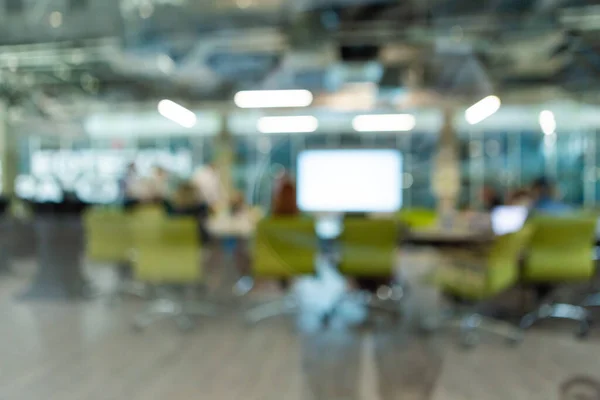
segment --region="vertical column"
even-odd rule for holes
[[[443,227],[448,228],[452,225],[460,190],[460,169],[459,160],[456,147],[457,138],[454,126],[454,114],[452,108],[446,106],[443,111],[443,117],[442,126],[439,137],[437,153],[432,173],[432,190],[437,199],[437,206],[441,219]]]
[[[272,183],[271,167],[272,163],[272,150],[275,144],[275,139],[270,135],[260,135],[254,138],[250,137],[250,140],[257,140],[257,156],[258,166],[256,180],[256,189],[258,197],[258,204],[265,209],[269,209],[271,205]]]
[[[12,197],[14,190],[14,180],[16,176],[17,161],[16,157],[17,149],[16,143],[12,142],[16,140],[9,132],[7,108],[7,103],[0,100],[0,146],[1,168],[0,172],[2,179],[1,193],[6,198]],[[11,247],[9,237],[14,234],[14,230],[10,226],[6,218],[0,218],[0,250],[3,254],[0,261],[0,276],[10,272],[10,266],[9,259]]]
[[[511,165],[508,169],[511,171],[511,181],[515,188],[519,188],[522,186],[521,161],[522,156],[521,153],[521,134],[520,132],[512,134],[509,131],[508,136],[508,154],[507,156]]]
[[[17,140],[16,136],[11,134],[8,119],[8,106],[5,101],[0,100],[0,146],[1,168],[0,172],[2,179],[2,194],[6,197],[11,197],[14,193],[14,181],[18,172],[18,153]]]
[[[476,209],[481,209],[482,205],[481,193],[483,189],[485,177],[484,135],[481,131],[472,129],[469,133],[469,178],[470,182],[469,189],[469,207]]]
[[[303,136],[297,135],[290,135],[290,172],[292,176],[296,176],[296,169],[297,167],[296,162],[298,153],[302,150],[302,144]]]
[[[192,165],[193,169],[200,165],[204,164],[203,151],[203,147],[204,143],[203,142],[205,138],[202,136],[192,136],[190,139],[190,148],[192,155]]]
[[[218,206],[219,211],[225,214],[229,214],[229,205],[233,190],[232,176],[233,160],[233,146],[231,134],[228,123],[228,117],[226,113],[221,114],[221,129],[215,138],[215,163],[219,173],[221,188],[223,196],[222,204]]]
[[[587,208],[592,208],[595,206],[597,173],[596,164],[597,154],[596,131],[588,131],[583,134],[584,168],[583,166],[584,192],[584,206]]]
[[[403,135],[396,134],[396,146],[403,156],[403,189],[403,208],[410,208],[412,204],[412,197],[411,197],[413,181],[414,179],[412,173],[412,155],[410,150],[411,146],[411,138],[412,132],[408,132]]]
[[[557,179],[557,167],[558,163],[557,156],[557,133],[545,134],[543,138],[544,145],[544,149],[545,171],[545,175],[554,181]]]

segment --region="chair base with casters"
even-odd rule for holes
[[[140,282],[130,281],[119,281],[114,291],[110,293],[108,301],[109,305],[113,306],[121,302],[124,298],[128,298],[132,297],[134,298],[143,300],[149,297],[148,291],[148,287],[144,284]]]
[[[238,297],[242,297],[248,294],[254,287],[255,283],[253,277],[249,276],[243,276],[237,280],[232,289],[233,294]]]
[[[329,313],[326,314],[324,318],[325,323],[329,322],[334,316],[338,314],[340,309],[345,303],[350,302],[363,307],[370,313],[384,314],[392,318],[397,318],[401,316],[402,312],[400,307],[401,301],[405,296],[406,289],[404,285],[390,283],[388,284],[380,285],[374,290],[357,290],[345,292],[334,305]]]
[[[528,329],[538,322],[543,320],[554,319],[570,320],[579,323],[579,329],[577,332],[577,336],[582,338],[587,337],[590,331],[592,321],[590,313],[584,306],[560,303],[547,303],[541,305],[535,310],[529,313],[522,318],[520,324],[520,328],[524,330]]]
[[[563,285],[578,284],[592,284],[597,271],[593,255],[597,221],[597,217],[591,215],[574,213],[570,215],[553,216],[549,215],[537,215],[532,222],[535,226],[535,230],[528,247],[528,253],[521,273],[522,281],[529,285],[534,285],[538,293],[539,305],[536,309],[523,317],[520,325],[524,331],[539,321],[549,319],[559,319],[576,322],[579,326],[577,336],[582,338],[587,336],[590,330],[591,317],[589,312],[582,303],[567,303],[553,297],[559,287]]]
[[[460,329],[460,343],[465,347],[471,347],[477,344],[479,340],[479,332],[485,332],[507,339],[509,344],[515,344],[520,342],[523,335],[519,327],[501,319],[485,315],[491,313],[482,311],[491,310],[499,296],[508,292],[518,283],[519,271],[518,263],[520,255],[530,236],[531,228],[525,227],[521,231],[496,237],[484,253],[474,252],[458,252],[454,254],[454,261],[438,269],[431,278],[433,284],[439,287],[444,296],[451,301],[453,307],[442,315],[440,326]]]
[[[301,310],[300,306],[300,302],[296,294],[289,292],[283,296],[257,305],[245,311],[244,316],[245,321],[249,324],[256,324],[260,322],[274,317],[299,314]],[[245,296],[254,288],[255,282],[254,278],[250,276],[246,276],[239,279],[236,283],[233,289],[235,295],[240,296]]]
[[[148,305],[142,311],[135,315],[133,323],[133,328],[137,331],[142,331],[153,323],[161,320],[170,319],[176,322],[177,326],[184,331],[193,329],[195,325],[195,317],[205,316],[210,317],[217,315],[217,309],[215,305],[210,302],[184,299],[172,293],[159,291],[159,297],[149,301]]]
[[[313,275],[316,271],[315,263],[318,250],[318,243],[315,233],[314,221],[303,217],[287,216],[278,216],[264,219],[257,224],[255,237],[252,248],[251,277],[244,277],[240,279],[234,288],[238,295],[243,295],[249,292],[254,285],[254,279],[267,279],[282,282],[288,282],[297,277]],[[245,320],[252,324],[277,316],[293,314],[298,314],[301,310],[300,300],[295,292],[283,285],[285,293],[282,297],[256,306],[245,312]]]
[[[246,322],[253,325],[274,317],[299,314],[301,310],[300,302],[295,295],[289,294],[277,299],[263,303],[253,307],[245,312],[244,317]]]
[[[429,321],[422,321],[421,328],[425,333],[432,333],[438,330],[445,329],[459,329],[459,343],[465,348],[471,348],[477,345],[480,341],[480,333],[486,333],[506,340],[507,344],[511,345],[515,345],[521,342],[523,337],[522,330],[517,326],[505,320],[484,315],[475,306],[459,306],[442,311],[440,315],[436,316],[435,324]]]
[[[588,295],[584,301],[582,302],[582,306],[585,307],[600,307],[600,293],[595,293]]]
[[[122,264],[117,267],[117,281],[116,286],[113,291],[109,295],[109,300],[108,298],[109,305],[114,306],[126,298],[133,298],[145,300],[145,299],[149,298],[149,288],[146,284],[134,280],[130,271],[131,267]]]

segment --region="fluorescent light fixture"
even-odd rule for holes
[[[408,131],[413,130],[416,124],[415,116],[408,114],[381,114],[377,115],[360,115],[353,118],[352,125],[355,131],[360,132],[371,132],[375,131],[379,132]]]
[[[195,126],[197,121],[196,115],[191,111],[184,107],[170,100],[161,100],[158,104],[158,110],[161,115],[166,118],[182,126],[187,128],[191,128]]]
[[[473,105],[466,110],[465,115],[466,120],[469,124],[473,125],[478,123],[484,120],[498,111],[501,105],[500,99],[496,96],[488,96]]]
[[[316,131],[318,127],[318,120],[313,116],[278,116],[276,117],[262,117],[257,122],[257,128],[259,132],[264,133],[307,133]]]
[[[234,101],[237,106],[241,108],[276,108],[299,107],[307,107],[313,102],[313,96],[311,92],[307,90],[266,90],[264,91],[241,91],[235,94]]]
[[[540,127],[545,135],[551,135],[555,133],[556,129],[556,121],[553,112],[548,110],[545,110],[540,113],[539,118]]]

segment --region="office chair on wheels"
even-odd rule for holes
[[[579,323],[578,335],[584,337],[589,333],[591,318],[589,311],[583,306],[578,304],[560,303],[554,301],[554,292],[552,288],[568,283],[585,282],[590,282],[595,273],[594,248],[596,219],[588,216],[537,216],[533,222],[535,227],[523,271],[523,280],[525,284],[533,285],[544,298],[536,309],[523,317],[520,324],[522,330],[526,330],[538,322],[547,319],[560,319],[571,320]]]
[[[252,279],[263,278],[288,281],[293,278],[305,275],[315,274],[315,264],[318,246],[317,240],[314,229],[314,220],[301,217],[272,217],[261,220],[257,226],[252,254]],[[247,322],[254,324],[272,317],[289,314],[294,314],[300,311],[300,304],[294,292],[288,292],[283,297],[256,306],[246,311],[245,318]]]
[[[386,313],[395,316],[399,315],[398,301],[403,298],[407,289],[406,284],[396,276],[397,247],[399,234],[398,223],[392,219],[372,219],[352,217],[345,219],[343,230],[339,238],[339,255],[340,261],[338,267],[340,273],[344,276],[355,280],[357,290],[346,293],[334,308],[333,313],[344,301],[352,299],[357,301],[371,311]]]
[[[86,243],[86,257],[91,261],[109,265],[116,270],[117,282],[116,287],[109,296],[110,305],[125,296],[132,296],[143,299],[147,294],[145,285],[132,279],[131,272],[132,242],[131,233],[128,226],[128,216],[123,210],[96,207],[86,211],[84,215],[84,223]]]
[[[136,330],[142,330],[157,320],[173,318],[181,330],[193,329],[195,316],[212,316],[216,314],[216,307],[211,303],[189,298],[189,289],[195,289],[202,278],[201,251],[197,221],[191,217],[167,217],[161,213],[135,212],[131,217],[130,227],[133,241],[134,253],[134,270],[136,279],[146,283],[155,289],[155,297],[148,300],[146,308],[135,316],[133,325]]]
[[[484,315],[482,306],[496,298],[500,294],[516,286],[519,280],[519,264],[521,255],[527,244],[531,233],[531,227],[526,224],[520,231],[496,237],[484,254],[476,257],[469,256],[458,262],[441,266],[432,278],[435,285],[439,287],[446,298],[453,302],[454,307],[442,314],[442,327],[460,328],[460,343],[466,347],[471,347],[479,343],[479,331],[490,333],[508,339],[510,343],[517,343],[521,338],[521,332],[517,327],[505,321],[490,316]],[[427,330],[431,330],[430,326],[422,326]]]

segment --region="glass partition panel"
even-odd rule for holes
[[[431,177],[438,136],[430,133],[418,132],[410,134],[410,146],[409,153],[404,155],[406,159],[407,173],[411,174],[413,182],[411,188],[410,203],[412,207],[422,207],[433,208],[435,205],[435,200],[431,190]]]

